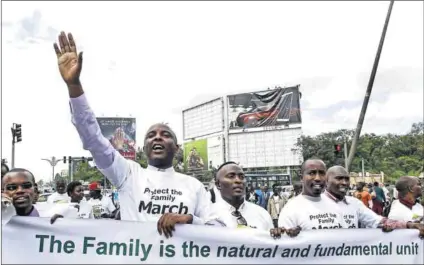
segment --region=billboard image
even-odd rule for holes
[[[192,141],[184,144],[184,161],[185,167],[188,171],[199,170],[207,170],[208,168],[208,150],[207,139],[199,139],[201,140]]]
[[[234,129],[260,127],[281,125],[289,123],[301,123],[300,102],[299,86],[294,86],[294,87],[280,88],[258,92],[238,94],[228,96],[229,129]]]
[[[97,120],[99,125],[103,136],[107,138],[111,143],[114,147],[117,150],[126,158],[135,160],[136,156],[136,118],[105,117],[97,118]]]

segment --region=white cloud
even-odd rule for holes
[[[82,148],[79,138],[70,121],[67,91],[59,75],[52,46],[51,33],[57,30],[71,31],[84,55],[82,80],[90,102],[97,115],[126,116],[131,115],[137,118],[138,139],[142,139],[144,132],[150,124],[159,121],[168,121],[182,139],[181,109],[188,106],[220,95],[262,89],[279,85],[301,84],[304,127],[305,134],[355,126],[360,108],[342,109],[328,113],[328,117],[315,115],[318,110],[345,100],[362,100],[368,80],[388,6],[387,2],[104,2],[76,2],[65,6],[60,2],[27,2],[25,6],[15,2],[4,2],[3,6],[2,103],[2,154],[10,160],[10,125],[14,122],[23,123],[23,142],[17,145],[16,165],[29,168],[40,178],[50,177],[50,166],[40,158],[68,155],[89,155]],[[387,102],[371,101],[363,131],[388,132],[402,132],[408,130],[412,121],[422,119],[422,83],[410,83],[411,77],[423,80],[423,2],[396,2],[394,8],[373,93],[377,95],[382,91],[387,91]],[[397,72],[396,83],[386,81],[380,74],[392,71]],[[390,123],[390,114],[402,117],[403,123]],[[412,76],[397,69],[416,69],[419,74]],[[398,93],[400,84],[408,84],[408,93]],[[31,29],[21,23],[23,19],[34,22]],[[373,115],[385,123],[371,122]],[[402,108],[402,113],[393,111],[395,106]],[[67,166],[61,164],[56,171]]]

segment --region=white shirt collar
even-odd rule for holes
[[[148,165],[147,168],[149,170],[157,171],[162,172],[175,172],[174,168],[172,166],[166,169],[160,169],[151,165]]]
[[[236,211],[237,209],[222,198],[221,200],[220,200],[223,206],[226,209],[231,212]],[[245,207],[246,203],[245,199],[242,204],[240,206],[238,210],[238,211],[242,211]]]

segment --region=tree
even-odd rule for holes
[[[80,163],[77,169],[73,174],[73,180],[76,180],[84,182],[94,182],[94,181],[98,182],[103,181],[104,177],[101,173],[96,167],[92,167],[87,163]]]
[[[62,179],[62,176],[58,173],[57,172],[54,178],[55,182],[56,182]]]
[[[350,171],[355,172],[362,172],[361,160],[364,159],[365,169],[367,172],[374,173],[384,172],[387,179],[392,182],[401,176],[410,175],[417,176],[423,171],[424,151],[424,122],[418,122],[413,124],[409,133],[404,135],[386,134],[387,135],[365,134],[360,136],[356,153]],[[298,139],[296,146],[292,151],[301,153],[304,160],[312,158],[318,158],[323,160],[328,167],[335,165],[344,165],[343,149],[340,155],[336,156],[334,150],[334,145],[339,143],[343,147],[344,139],[346,136],[348,148],[350,147],[354,130],[339,130],[335,132],[323,133],[314,137],[310,136],[303,136]]]
[[[37,183],[38,187],[40,187],[44,186],[44,182],[41,178]]]

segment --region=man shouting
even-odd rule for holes
[[[207,194],[201,182],[192,177],[175,172],[172,166],[173,159],[178,150],[177,139],[175,134],[170,127],[164,124],[156,124],[151,126],[144,137],[144,150],[148,158],[148,166],[146,170],[135,162],[125,159],[102,134],[96,118],[87,101],[80,79],[83,59],[82,52],[78,54],[72,34],[60,33],[58,43],[53,44],[58,60],[59,71],[68,88],[73,122],[81,138],[84,149],[90,151],[98,168],[110,181],[113,185],[117,187],[120,195],[120,214],[122,220],[157,222],[158,231],[167,237],[172,236],[175,224],[179,223],[184,224],[203,224],[212,219]]]

